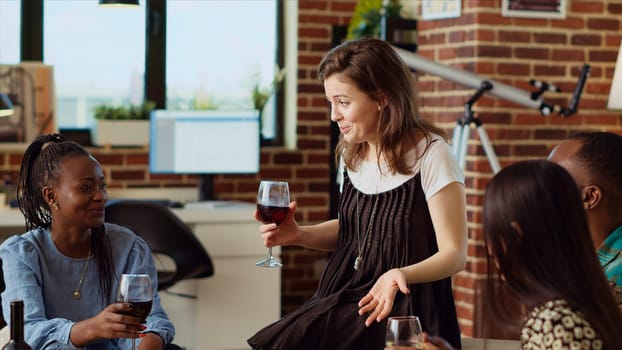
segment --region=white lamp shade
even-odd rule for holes
[[[622,110],[622,42],[619,50],[610,91],[607,108],[615,110]]]

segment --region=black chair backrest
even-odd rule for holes
[[[169,209],[160,203],[143,200],[110,200],[106,206],[105,217],[107,222],[118,224],[129,228],[146,241],[153,253],[166,255],[175,262],[176,270],[170,278],[164,278],[159,274],[158,290],[163,290],[183,279],[211,277],[214,273],[213,264],[206,250],[190,228]]]

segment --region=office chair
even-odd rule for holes
[[[175,270],[163,269],[158,269],[158,290],[164,290],[185,279],[210,277],[215,273],[211,259],[201,243],[187,225],[165,206],[158,202],[145,200],[123,200],[109,200],[105,210],[105,218],[107,222],[118,224],[129,228],[145,240],[151,249],[155,259],[160,255],[164,255],[170,258],[175,264]]]

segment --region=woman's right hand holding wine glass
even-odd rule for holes
[[[145,274],[122,274],[119,282],[119,286],[117,294],[117,301],[120,302],[129,307],[127,310],[120,311],[122,315],[136,318],[130,321],[146,322],[146,318],[150,314],[152,307],[152,303],[153,293],[149,276]],[[132,340],[132,350],[135,350],[135,337],[130,337]],[[136,331],[135,335],[143,335]],[[139,330],[144,330],[144,327]]]
[[[297,224],[294,218],[297,204],[294,200],[289,205],[289,211],[287,216],[281,224],[269,223],[260,225],[259,230],[265,246],[268,247],[293,245],[299,242],[299,232]],[[259,211],[255,211],[255,220],[264,223],[260,215]]]
[[[289,216],[289,210],[290,200],[288,183],[283,181],[276,181],[262,180],[259,185],[257,196],[257,208],[255,217],[265,224],[272,224],[266,229],[275,231],[278,225],[281,225]],[[256,263],[256,266],[265,267],[282,267],[281,263],[272,256],[272,245],[266,244],[268,247],[268,253],[267,258]]]
[[[127,315],[130,309],[129,304],[119,302],[110,304],[98,314],[91,318],[76,322],[71,329],[70,339],[73,344],[79,347],[83,347],[94,341],[102,339],[133,338],[140,338],[140,332],[145,329],[141,318]]]

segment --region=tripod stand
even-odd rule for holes
[[[466,154],[471,131],[469,126],[475,125],[478,134],[488,160],[495,175],[501,168],[498,160],[490,140],[480,119],[474,116],[472,105],[487,91],[493,89],[493,85],[489,80],[484,80],[476,92],[464,105],[464,115],[457,120],[457,124],[453,131],[452,142],[452,149],[462,169],[465,169],[466,161]]]

